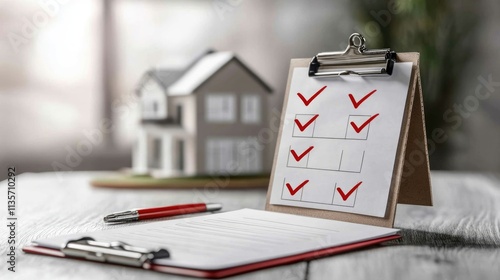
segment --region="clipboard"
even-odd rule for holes
[[[23,252],[54,257],[89,261],[101,263],[112,264],[165,273],[202,278],[213,279],[218,279],[272,267],[317,259],[323,257],[347,252],[375,245],[400,238],[400,235],[392,235],[346,245],[322,249],[295,255],[268,260],[224,269],[212,270],[193,269],[173,266],[157,265],[151,262],[154,260],[169,256],[167,250],[149,251],[144,248],[134,248],[120,242],[99,242],[89,238],[84,238],[68,242],[64,249],[60,250],[36,245],[31,245],[23,247]]]
[[[343,225],[348,229],[339,236],[347,241],[334,246],[330,242],[338,242],[331,236],[323,236],[315,245],[298,252],[283,255],[220,268],[208,269],[157,264],[156,260],[170,257],[170,251],[159,249],[155,250],[129,245],[121,242],[97,241],[90,236],[66,241],[63,246],[50,246],[41,242],[22,247],[24,252],[64,258],[69,258],[122,265],[167,273],[206,278],[221,278],[265,268],[313,259],[354,250],[399,238],[397,230],[392,229],[397,203],[403,203],[421,205],[432,205],[432,197],[430,183],[430,175],[427,148],[423,151],[425,159],[420,165],[411,166],[412,172],[405,174],[404,169],[410,167],[413,151],[422,152],[421,147],[413,140],[418,140],[426,146],[426,142],[422,96],[419,74],[419,53],[405,53],[397,54],[389,50],[367,50],[364,45],[365,41],[360,34],[354,33],[349,39],[349,45],[345,52],[325,53],[319,54],[312,59],[295,59],[291,61],[290,73],[286,92],[289,93],[293,70],[297,67],[308,67],[309,76],[330,79],[345,75],[374,76],[391,76],[397,62],[412,62],[412,70],[396,152],[385,217],[376,217],[358,214],[270,204],[272,184],[267,192],[266,211],[246,209],[208,216],[219,220],[233,217],[250,218],[265,218],[255,223],[277,223],[272,225],[278,228],[289,222],[288,226],[299,227],[303,225],[310,230],[325,230],[326,225],[332,225],[331,230],[337,231],[336,225]],[[196,217],[164,222],[187,223],[193,224],[204,217]],[[275,156],[271,181],[273,182],[278,154],[278,148]],[[284,123],[282,121],[278,141],[283,137],[282,130]],[[269,231],[261,228],[256,224],[251,225],[263,232]],[[153,226],[152,222],[141,227]],[[285,97],[285,105],[289,97],[288,93]],[[289,229],[287,234],[294,234]],[[141,236],[134,231],[135,236]]]
[[[269,188],[266,203],[266,210],[329,219],[387,227],[393,227],[397,203],[432,206],[432,197],[427,143],[419,65],[419,53],[396,53],[390,49],[368,50],[365,45],[365,39],[361,34],[355,33],[349,37],[349,44],[346,50],[342,52],[334,52],[320,53],[312,59],[292,59],[290,67],[280,127]],[[376,217],[358,214],[280,205],[271,204],[270,199],[275,175],[280,143],[283,136],[283,127],[286,116],[286,105],[290,96],[291,81],[294,69],[298,67],[308,67],[310,78],[338,79],[344,75],[367,76],[377,76],[384,77],[392,74],[396,62],[412,62],[412,68],[410,80],[399,137],[387,204],[387,208],[384,217]],[[416,154],[419,158],[416,163]]]

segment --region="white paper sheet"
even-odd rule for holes
[[[307,252],[393,235],[399,230],[393,229],[286,214],[248,209],[243,209],[237,211],[196,217],[158,222],[140,225],[133,225],[116,229],[87,233],[82,233],[35,241],[40,245],[51,248],[62,248],[67,241],[84,237],[91,237],[102,242],[122,241],[134,246],[153,249],[158,248],[164,248],[169,250],[171,258],[154,261],[158,264],[176,266],[195,269],[212,270],[227,268]]]
[[[294,69],[287,101],[283,109],[287,111],[281,133],[281,140],[277,148],[279,153],[275,164],[270,203],[274,204],[355,213],[380,217],[385,216],[389,192],[401,128],[411,73],[412,63],[396,63],[393,76],[375,77],[344,76],[333,78],[308,78],[308,68],[299,67]]]

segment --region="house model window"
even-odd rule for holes
[[[254,95],[246,95],[242,96],[241,103],[241,121],[244,123],[252,124],[256,124],[260,123],[261,119],[261,109],[262,105],[260,103],[260,96],[256,94]]]
[[[151,81],[145,85],[143,90],[141,91],[142,97],[141,101],[142,105],[142,115],[143,119],[163,119],[167,117],[167,100],[162,88],[155,83]]]
[[[250,173],[257,173],[262,172],[262,162],[261,153],[252,142],[257,140],[250,138],[245,139],[243,138],[212,138],[206,140],[206,161],[207,171],[212,174],[222,173],[229,171],[239,173],[239,172]]]
[[[236,99],[234,95],[227,93],[229,94],[207,94],[206,99],[206,104],[205,108],[206,114],[206,122],[226,122],[231,123],[236,121]]]

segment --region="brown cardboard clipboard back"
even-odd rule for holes
[[[271,211],[343,221],[380,226],[387,227],[393,227],[397,203],[432,206],[432,197],[430,179],[430,174],[424,116],[422,92],[419,71],[419,53],[399,53],[396,57],[396,62],[412,62],[413,66],[408,93],[397,150],[385,217],[376,217],[357,214],[315,209],[270,204],[272,185],[268,189],[266,204],[266,210]],[[291,79],[294,67],[308,67],[312,59],[292,59],[286,88],[284,104],[288,102]],[[282,113],[280,130],[277,140],[278,146],[281,140],[283,123],[286,111],[285,105]],[[274,173],[279,149],[277,145],[275,154],[270,182],[274,181]]]

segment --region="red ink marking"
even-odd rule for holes
[[[305,105],[306,106],[308,106],[323,90],[328,86],[324,86],[320,89],[313,95],[308,99],[305,98],[301,93],[297,93],[298,96],[302,101]]]
[[[303,125],[301,123],[298,119],[295,119],[295,122],[298,127],[300,131],[304,131],[308,126],[314,122],[319,115],[318,113],[317,115],[316,115],[309,120],[308,122]]]
[[[360,126],[358,127],[355,123],[351,121],[350,123],[353,128],[356,132],[356,133],[360,133],[368,124],[376,118],[379,114],[375,114],[366,121]]]
[[[286,183],[287,188],[292,196],[293,196],[302,188],[310,181],[308,180],[306,180],[303,182],[294,189],[292,187],[289,183]]]
[[[343,201],[346,201],[352,193],[354,193],[358,187],[362,184],[362,181],[361,181],[358,183],[345,194],[339,186],[337,189],[338,193],[340,194]]]
[[[297,162],[299,161],[311,151],[314,147],[315,146],[310,146],[309,148],[304,151],[304,152],[299,155],[293,150],[292,148],[291,153]]]
[[[355,109],[356,109],[367,99],[374,93],[378,90],[375,89],[366,95],[358,101],[355,100],[353,95],[351,94],[349,94],[349,97]]]

